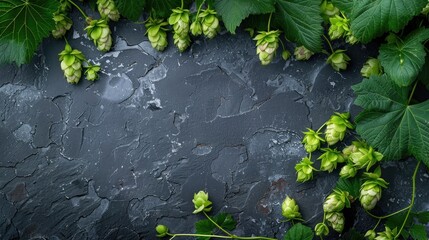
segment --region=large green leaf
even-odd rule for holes
[[[378,149],[384,155],[384,159],[393,160],[397,160],[407,156],[412,155],[417,159],[429,166],[429,100],[415,105],[409,105],[408,100],[408,96],[409,88],[402,88],[396,85],[387,75],[381,76],[372,76],[368,79],[363,80],[360,84],[353,86],[353,89],[357,95],[355,104],[365,109],[358,115],[356,119],[357,126],[356,131],[372,146]]]
[[[114,0],[117,7],[120,13],[125,17],[133,21],[137,21],[139,18],[145,5],[145,0]]]
[[[356,1],[346,0],[331,0],[331,1],[335,7],[339,8],[340,10],[341,11],[347,14],[347,15],[351,14],[353,7]]]
[[[388,31],[392,31],[396,32],[402,29],[415,15],[419,14],[423,7],[427,4],[427,0],[362,0],[356,1],[353,7],[351,18],[351,30],[356,37],[364,43],[366,43]]]
[[[426,54],[424,46],[422,42],[429,38],[429,29],[422,29],[412,33],[403,41],[394,41],[388,44],[383,44],[380,48],[380,52],[379,59],[385,71],[393,81],[400,86],[408,86],[414,82],[425,62],[425,56]]]
[[[221,16],[227,30],[233,33],[243,20],[251,14],[260,14],[269,13],[274,11],[274,0],[250,0],[215,0],[215,8],[218,14]]]
[[[10,63],[14,62],[18,64],[22,64],[30,60],[36,50],[43,39],[44,38],[49,36],[50,32],[55,26],[53,19],[53,14],[58,8],[58,0],[1,0],[0,5],[0,63]]]
[[[300,223],[298,223],[292,226],[287,232],[284,237],[284,240],[312,240],[314,235],[314,234],[311,228],[303,225]]]
[[[276,0],[276,18],[282,27],[288,39],[301,45],[303,45],[310,50],[314,52],[318,52],[321,50],[322,44],[321,36],[323,32],[323,28],[321,24],[324,21],[320,15],[320,0]]]
[[[212,216],[212,220],[218,225],[224,229],[231,231],[235,229],[236,225],[236,222],[230,214],[224,213],[220,213],[213,217]],[[210,235],[214,233],[217,228],[215,224],[213,224],[210,220],[206,219],[204,219],[195,223],[196,233],[199,234]],[[202,240],[207,240],[211,238],[207,237],[197,237],[197,239]]]
[[[410,226],[409,232],[413,240],[427,240],[428,238],[427,232],[426,231],[426,227],[423,225],[417,224]]]

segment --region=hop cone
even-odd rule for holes
[[[195,210],[192,212],[195,214],[203,211],[207,212],[211,211],[212,207],[211,208],[212,203],[208,198],[208,193],[207,193],[203,191],[199,191],[198,193],[194,193],[194,197],[192,201],[194,204]]]
[[[360,72],[362,76],[368,78],[373,75],[381,75],[382,73],[382,68],[381,64],[379,60],[374,58],[369,58],[365,63]]]
[[[67,0],[60,0],[59,3],[59,7],[57,12],[60,13],[64,13],[70,10],[71,8],[71,3]]]
[[[316,236],[321,236],[319,237],[327,236],[329,233],[329,229],[327,225],[323,223],[319,223],[315,225],[314,231]]]
[[[350,207],[349,193],[345,191],[334,189],[334,191],[326,198],[324,203],[323,206],[324,212],[328,213],[329,212],[338,212],[342,210],[345,206]]]
[[[66,44],[65,49],[60,53],[59,54],[59,59],[61,62],[61,68],[63,71],[65,76],[68,83],[73,84],[77,84],[79,81],[81,77],[82,73],[82,61],[85,59],[83,53],[78,50],[70,48],[72,47],[68,44]]]
[[[334,70],[338,71],[347,69],[347,65],[349,60],[350,62],[350,57],[344,53],[346,51],[344,50],[337,50],[329,56],[327,60],[327,62],[331,65]]]
[[[331,225],[334,230],[338,232],[342,232],[344,228],[345,218],[343,213],[339,212],[331,212],[326,215],[326,219],[329,224]]]
[[[398,233],[397,228],[394,228],[393,230],[386,226],[385,227],[385,231],[383,232],[379,232],[375,238],[375,240],[392,240],[396,239],[397,231]]]
[[[297,173],[297,181],[300,182],[304,182],[309,180],[312,179],[313,175],[313,169],[312,165],[313,163],[308,157],[304,157],[300,162],[296,164],[295,169]]]
[[[55,28],[56,29],[52,30],[52,36],[55,38],[59,38],[63,37],[66,33],[71,27],[73,23],[71,19],[67,17],[64,13],[54,13],[54,15],[53,19],[55,22]]]
[[[327,142],[329,145],[333,145],[339,141],[344,139],[345,133],[347,129],[348,128],[352,130],[353,126],[348,120],[348,119],[350,115],[349,113],[335,113],[335,115],[332,115],[330,118],[326,123],[327,126],[325,132],[325,138]]]
[[[429,13],[429,0],[427,4],[423,9],[422,8],[421,14],[426,15]]]
[[[298,219],[302,217],[299,211],[299,207],[294,199],[293,199],[288,196],[287,196],[285,200],[283,201],[282,206],[282,214],[285,218],[290,219]]]
[[[202,27],[202,31],[205,36],[210,39],[214,38],[220,30],[219,20],[218,20],[216,11],[208,8],[208,9],[203,10],[198,16],[201,20]]]
[[[86,70],[85,73],[86,79],[90,81],[94,81],[98,79],[98,73],[100,70],[101,69],[100,66],[96,65],[89,65]]]
[[[375,173],[364,173],[364,177],[365,176],[367,180],[361,185],[360,191],[360,195],[359,199],[363,208],[367,210],[369,210],[373,209],[378,201],[380,200],[382,192],[382,188],[386,188],[388,184],[385,180],[380,177],[381,175],[381,170],[379,166],[374,172]]]
[[[114,21],[118,21],[120,17],[120,14],[113,0],[97,0],[97,6],[101,17],[104,18],[108,17],[110,20]]]
[[[370,146],[369,146],[365,148],[363,147],[359,147],[357,151],[350,154],[349,159],[353,162],[356,167],[360,169],[365,167],[368,172],[370,168],[378,162],[382,160],[383,156],[382,154],[376,151]]]
[[[346,18],[338,15],[334,15],[336,16],[329,18],[330,24],[331,24],[328,33],[329,35],[331,40],[333,40],[346,36],[347,33],[350,32],[349,23],[349,19]]]
[[[203,33],[202,26],[201,22],[200,21],[198,17],[194,22],[193,21],[190,27],[191,34],[195,36],[201,35]]]
[[[173,26],[174,36],[173,34],[174,43],[178,48],[180,52],[182,52],[186,50],[189,46],[191,41],[190,39],[189,32],[190,14],[189,10],[185,9],[177,8],[172,10],[173,12],[170,16],[168,20],[169,24]]]
[[[89,26],[84,29],[87,31],[88,35],[93,41],[95,45],[99,51],[109,51],[112,45],[112,41],[111,32],[106,20],[104,19],[101,19],[97,20],[91,20]]]
[[[329,20],[329,18],[333,17],[339,13],[339,9],[334,6],[331,1],[324,0],[320,6],[320,10],[322,14],[322,16],[325,22],[328,22]]]
[[[353,177],[357,174],[357,170],[355,166],[351,164],[345,164],[341,169],[340,174],[339,172],[340,177],[345,178],[349,178]]]
[[[268,32],[264,31],[260,31],[258,35],[253,39],[257,41],[256,43],[257,51],[258,55],[262,65],[266,65],[272,62],[279,44],[278,44],[280,32],[279,30],[274,30],[276,31],[270,31]]]
[[[307,132],[304,132],[304,137],[302,141],[302,142],[304,145],[304,147],[308,153],[314,152],[316,150],[320,147],[321,142],[325,142],[325,141],[322,137],[318,136],[321,135],[317,132],[309,128]]]
[[[325,171],[331,172],[337,167],[337,163],[341,163],[345,161],[343,156],[342,155],[339,151],[328,148],[322,148],[324,149],[320,149],[324,152],[318,159],[321,160],[321,165],[320,170]]]
[[[167,46],[168,44],[167,35],[166,31],[168,30],[164,27],[168,25],[169,24],[161,19],[155,19],[149,18],[149,20],[145,25],[147,29],[147,34],[153,48],[159,51],[163,51]]]
[[[314,53],[306,48],[305,46],[298,46],[300,47],[296,47],[294,51],[294,55],[296,60],[300,61],[304,60],[308,60]]]

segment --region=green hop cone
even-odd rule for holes
[[[198,17],[199,18],[201,19],[202,29],[203,33],[207,38],[211,39],[215,37],[218,33],[220,31],[219,18],[218,20],[216,11],[209,8],[207,8],[200,13]]]
[[[339,174],[341,178],[349,178],[353,177],[357,174],[357,170],[355,166],[351,164],[345,164],[341,169]]]
[[[299,211],[299,207],[296,203],[296,201],[288,196],[287,196],[285,200],[283,201],[282,206],[282,215],[286,218],[291,220],[295,219],[299,219],[302,217]]]
[[[316,224],[316,225],[314,229],[315,235],[321,237],[327,236],[329,234],[329,230],[328,226],[324,223],[320,223]]]
[[[344,50],[337,50],[328,57],[327,62],[331,65],[334,70],[338,71],[347,69],[347,65],[350,60],[350,57],[344,53],[346,51]]]
[[[98,73],[100,70],[101,69],[100,66],[96,65],[88,65],[85,72],[85,76],[88,81],[94,81],[98,79]]]
[[[370,146],[366,147],[368,148],[358,148],[358,151],[355,152],[350,154],[349,158],[358,169],[361,169],[366,167],[366,171],[369,171],[370,168],[378,162],[382,160],[383,156],[382,154],[376,151]]]
[[[201,35],[203,32],[202,25],[199,19],[198,18],[193,22],[192,23],[190,27],[190,30],[192,35],[197,36]]]
[[[382,68],[381,64],[379,60],[374,58],[369,58],[365,63],[362,68],[360,72],[362,76],[368,78],[373,75],[381,75],[382,73]]]
[[[369,173],[367,172],[363,174],[366,179],[362,185],[361,186],[359,199],[363,208],[366,210],[370,210],[374,208],[377,203],[381,198],[382,192],[382,188],[387,188],[388,183],[382,178],[381,177],[381,171],[380,167],[376,167],[378,168],[373,172],[375,173]]]
[[[291,53],[287,50],[283,50],[282,53],[282,57],[285,61],[289,59],[291,57]]]
[[[120,14],[115,4],[114,0],[97,0],[97,5],[99,13],[102,18],[106,18],[106,17],[113,21],[118,21],[120,17]]]
[[[353,125],[347,120],[350,116],[350,114],[348,113],[335,113],[335,114],[331,116],[329,120],[326,122],[325,139],[327,141],[328,145],[333,145],[337,143],[339,141],[343,140],[346,132],[347,128],[352,129],[353,129]]]
[[[325,200],[323,206],[324,212],[328,213],[333,212],[338,212],[344,209],[344,207],[350,207],[349,193],[338,189],[334,189],[334,190]]]
[[[429,13],[429,0],[427,4],[423,9],[422,8],[421,14],[426,15]]]
[[[317,159],[321,160],[321,165],[320,170],[325,171],[331,172],[337,167],[337,163],[341,163],[345,161],[343,155],[338,151],[333,149],[327,148],[323,148],[325,149],[321,149],[324,153]]]
[[[358,149],[361,148],[367,148],[369,147],[365,142],[361,141],[353,141],[352,144],[346,147],[342,150],[344,156],[348,159],[352,153],[358,152]]]
[[[55,23],[55,28],[56,29],[52,30],[52,36],[55,38],[62,38],[71,27],[73,23],[71,19],[66,16],[66,14],[62,13],[54,13],[53,19]]]
[[[107,20],[103,19],[98,19],[100,20],[91,20],[89,24],[85,29],[86,30],[88,35],[93,41],[98,50],[101,51],[106,52],[104,51],[109,51],[112,45],[112,42],[111,31],[108,24],[107,25]]]
[[[169,230],[167,226],[163,225],[157,225],[155,229],[157,233],[157,235],[156,236],[161,238],[167,236]]]
[[[320,133],[317,132],[311,129],[307,128],[308,131],[306,132],[302,132],[304,133],[304,137],[302,141],[302,142],[304,145],[304,147],[308,153],[314,152],[316,150],[320,147],[321,142],[325,142],[325,141],[321,136],[320,138]]]
[[[203,191],[199,191],[199,192],[194,194],[194,197],[192,201],[194,204],[195,210],[192,212],[195,214],[204,211],[204,212],[208,212],[211,211],[211,207],[209,206],[213,203],[212,202],[208,200],[208,193],[207,193]]]
[[[313,165],[312,167],[313,162],[307,157],[304,157],[300,162],[296,164],[295,169],[297,173],[297,181],[300,182],[304,182],[309,180],[312,179],[313,175]]]
[[[331,227],[336,231],[340,233],[343,231],[345,222],[345,218],[343,213],[341,212],[331,212],[326,214],[326,220]]]
[[[346,35],[346,42],[353,45],[359,42],[359,39],[354,36],[350,30]]]
[[[369,240],[374,240],[376,236],[376,232],[373,230],[369,230],[365,233],[364,237],[368,239]]]
[[[170,16],[168,20],[169,24],[173,26],[174,36],[173,34],[174,43],[178,48],[180,52],[184,51],[189,47],[191,42],[189,34],[190,12],[186,9],[177,8],[172,10],[173,12]]]
[[[393,230],[386,226],[385,227],[385,231],[383,232],[379,232],[375,238],[375,240],[392,240],[396,239],[397,232],[397,228],[394,228]]]
[[[321,3],[320,8],[321,14],[325,22],[329,22],[329,18],[334,17],[334,16],[339,14],[339,9],[334,6],[331,1],[325,0]]]
[[[262,65],[267,65],[272,62],[273,59],[276,53],[276,51],[279,45],[279,38],[280,32],[279,30],[275,30],[273,31],[268,31],[270,32],[263,31],[259,31],[257,35],[255,36],[254,40],[257,41],[256,44],[257,51],[256,51],[259,56],[259,60],[260,60]]]
[[[64,50],[63,51],[59,53],[59,59],[61,62],[60,64],[65,76],[68,83],[73,84],[77,84],[79,81],[81,77],[82,73],[82,63],[85,59],[84,55],[78,50],[70,48],[72,47],[67,43]]]
[[[295,59],[299,61],[306,60],[310,59],[310,58],[314,53],[303,46],[300,46],[295,48],[294,53]]]
[[[350,32],[349,23],[349,19],[346,18],[338,15],[334,15],[336,16],[329,18],[330,25],[328,33],[331,40],[339,39],[340,38],[344,36],[346,36],[347,33]]]
[[[166,48],[168,44],[167,35],[166,30],[167,32],[167,28],[164,27],[168,25],[169,24],[161,19],[154,19],[150,17],[145,25],[147,29],[147,35],[152,47],[158,51],[162,51]]]

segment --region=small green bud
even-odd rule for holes
[[[289,59],[291,57],[291,53],[287,50],[283,50],[282,53],[282,57],[285,61]]]
[[[195,210],[192,212],[195,214],[204,211],[204,212],[208,212],[211,211],[212,208],[209,206],[213,203],[212,202],[208,200],[208,193],[207,193],[203,191],[199,191],[199,192],[194,194],[194,197],[192,201],[194,204]]]
[[[304,182],[309,180],[312,179],[313,175],[313,169],[312,165],[313,163],[308,157],[304,157],[300,162],[296,164],[295,169],[297,173],[297,181],[300,182]]]
[[[397,228],[394,228],[393,230],[386,226],[385,227],[385,231],[383,232],[379,232],[375,238],[375,240],[392,240],[396,239],[397,232]]]
[[[346,35],[346,42],[352,45],[353,45],[359,42],[359,39],[354,36],[350,30]]]
[[[329,18],[334,17],[334,16],[339,14],[339,9],[334,6],[331,1],[324,0],[320,6],[320,10],[323,18],[325,22],[328,22],[329,20]]]
[[[350,31],[349,24],[349,19],[346,18],[338,15],[334,15],[336,16],[329,18],[330,26],[328,33],[330,37],[331,41],[332,40],[338,39],[344,36]]]
[[[364,237],[365,237],[369,240],[374,240],[376,236],[376,232],[373,230],[369,230],[365,233]]]
[[[329,56],[327,60],[327,62],[331,65],[334,70],[338,71],[342,70],[346,70],[347,68],[348,61],[350,61],[350,60],[349,56],[344,53],[346,51],[344,50],[337,50]]]
[[[368,78],[373,75],[381,75],[382,73],[382,68],[381,64],[379,60],[374,58],[369,58],[365,63],[362,68],[360,72],[362,76]]]
[[[167,226],[163,225],[157,225],[155,229],[157,233],[157,235],[156,236],[161,238],[167,236],[169,230]]]
[[[202,34],[203,32],[201,23],[198,19],[196,20],[191,24],[190,28],[192,35],[197,36]]]
[[[96,81],[94,80],[98,79],[98,73],[100,70],[101,69],[100,66],[96,65],[89,65],[86,70],[85,73],[86,79],[90,81]]]
[[[357,173],[357,169],[351,164],[347,164],[342,167],[340,172],[339,174],[341,178],[349,178],[354,177]]]
[[[327,126],[325,132],[325,138],[328,144],[329,145],[333,145],[337,143],[339,141],[343,140],[346,132],[347,128],[352,129],[353,129],[353,125],[347,120],[350,116],[350,114],[348,113],[335,113],[335,114],[331,116],[329,120],[326,123]]]
[[[303,46],[300,46],[295,48],[294,53],[295,59],[299,61],[304,60],[308,60],[314,53]]]
[[[348,160],[350,156],[350,155],[355,152],[358,152],[358,149],[361,148],[367,148],[369,147],[365,142],[361,141],[353,141],[351,145],[344,148],[342,151],[344,155]]]
[[[262,65],[267,65],[272,62],[279,44],[278,45],[280,32],[279,30],[275,30],[273,31],[268,31],[270,32],[263,31],[259,31],[254,40],[257,41],[256,44],[256,50]]]
[[[327,225],[323,223],[320,223],[316,224],[316,225],[314,229],[315,233],[316,236],[323,237],[328,235],[329,233],[329,229]]]
[[[320,138],[320,133],[317,132],[311,129],[306,128],[309,130],[306,132],[302,132],[304,133],[304,137],[302,141],[302,142],[304,145],[304,147],[308,153],[314,152],[316,150],[320,147],[321,142],[325,142],[325,141],[321,136]]]
[[[350,202],[348,198],[349,197],[349,193],[345,191],[334,189],[334,190],[325,200],[324,205],[323,203],[323,208],[326,213],[331,212],[338,212],[342,210],[345,206],[350,207]]]
[[[326,214],[326,219],[329,225],[331,225],[334,230],[340,233],[343,231],[345,222],[345,218],[343,213],[339,212],[331,212]]]
[[[302,217],[299,211],[299,207],[296,203],[294,199],[289,198],[289,196],[288,195],[284,201],[283,200],[282,207],[282,215],[286,218],[291,220],[293,219],[297,219]]]

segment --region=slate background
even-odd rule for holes
[[[114,43],[112,51],[103,54],[97,51],[90,40],[84,36],[84,20],[74,13],[74,28],[69,37],[72,47],[80,49],[89,58],[102,65],[101,78],[93,84],[84,79],[77,85],[68,85],[62,75],[57,55],[64,47],[64,41],[46,39],[31,63],[20,67],[9,65],[0,65],[0,239],[155,239],[154,227],[158,224],[168,225],[172,232],[193,232],[193,223],[202,217],[191,214],[193,207],[191,200],[195,191],[207,190],[214,204],[213,213],[228,211],[240,222],[235,233],[249,236],[253,234],[281,238],[290,225],[281,222],[281,203],[287,194],[297,200],[304,218],[313,226],[323,218],[322,202],[335,183],[337,177],[322,173],[315,174],[314,180],[303,184],[295,182],[295,164],[306,154],[300,142],[306,127],[318,128],[335,111],[351,111],[354,117],[359,110],[352,104],[354,97],[350,87],[361,80],[359,71],[366,58],[377,55],[375,47],[359,45],[353,46],[334,46],[346,48],[352,62],[346,72],[338,73],[325,63],[326,56],[319,54],[304,63],[293,60],[284,61],[278,56],[270,66],[261,66],[255,52],[254,41],[241,29],[235,36],[223,32],[213,40],[196,38],[189,51],[180,54],[172,44],[162,54],[153,50],[144,34],[144,26],[124,20],[112,24]],[[388,213],[405,206],[410,202],[411,177],[416,161],[408,160],[383,164],[383,174],[390,185],[376,211]],[[417,180],[416,210],[429,210],[428,191],[429,174],[421,167]],[[358,208],[353,208],[347,215],[348,227],[367,229],[375,223]],[[339,235],[330,235],[333,240]]]

